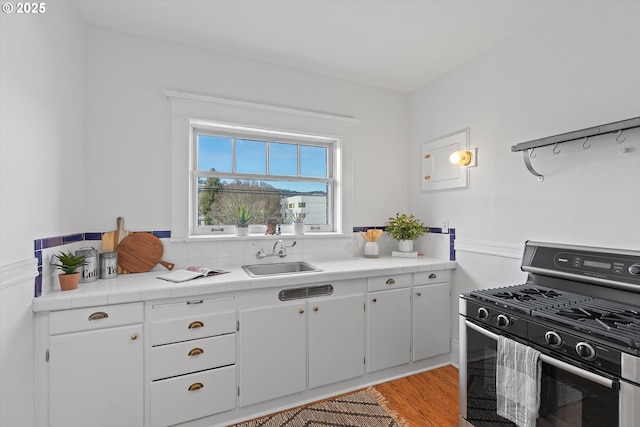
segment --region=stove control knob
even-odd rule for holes
[[[628,269],[629,273],[633,275],[640,275],[640,264],[632,264]]]
[[[586,360],[594,360],[596,357],[596,352],[592,345],[586,342],[580,342],[578,343],[577,343],[575,348],[578,355],[582,358]]]
[[[489,318],[489,314],[488,310],[484,307],[480,307],[479,309],[478,307],[477,314],[478,318],[482,320],[487,319]]]
[[[562,345],[562,339],[558,333],[554,331],[547,331],[544,336],[544,338],[547,344],[551,347],[556,348],[560,348]]]
[[[500,327],[506,327],[510,325],[510,319],[506,316],[501,314],[497,316],[497,325]]]

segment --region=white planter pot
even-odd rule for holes
[[[292,227],[293,225],[293,234],[296,235],[304,235],[304,223],[302,222],[293,222]]]
[[[402,252],[411,252],[413,251],[413,247],[414,241],[412,240],[400,240],[399,242],[398,240],[399,247],[399,251]]]
[[[248,225],[244,226],[240,225],[237,225],[236,228],[236,235],[239,236],[248,236],[249,232],[249,227]]]
[[[367,258],[378,258],[379,254],[379,246],[378,242],[364,242],[364,256]]]

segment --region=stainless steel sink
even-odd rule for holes
[[[312,265],[302,261],[298,262],[277,263],[269,264],[263,264],[245,265],[241,267],[249,276],[254,277],[274,276],[316,272],[322,271],[322,270]]]

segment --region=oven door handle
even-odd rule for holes
[[[540,360],[549,365],[553,366],[587,380],[593,382],[611,389],[617,388],[618,382],[614,380],[601,376],[569,364],[553,358],[544,354],[540,354]],[[466,326],[487,337],[496,341],[498,340],[498,335],[479,326],[465,319]]]

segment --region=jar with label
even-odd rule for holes
[[[118,273],[118,256],[117,252],[113,251],[108,251],[106,252],[100,253],[99,258],[100,264],[100,268],[99,279],[108,279],[117,277]]]
[[[81,248],[75,252],[75,255],[81,255],[85,257],[85,262],[86,264],[79,269],[80,273],[80,283],[95,282],[98,278],[98,252],[95,248],[91,247],[92,248]]]

